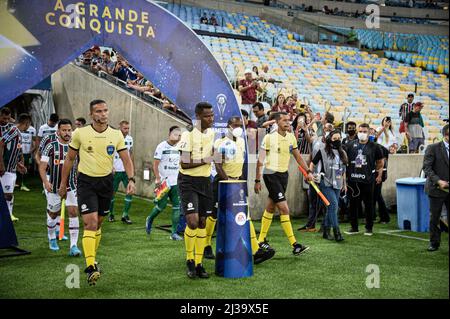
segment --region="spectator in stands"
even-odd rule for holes
[[[113,71],[113,76],[114,76],[120,79],[121,81],[126,82],[128,78],[128,64],[126,60],[124,59],[122,55],[118,54],[117,56],[117,60]]]
[[[356,129],[357,125],[355,122],[351,121],[350,121],[346,123],[345,128],[346,136],[343,140],[343,145],[347,144],[347,143],[357,139],[358,138],[357,136]]]
[[[323,126],[324,128],[325,124],[333,124],[335,119],[333,114],[327,111],[323,117],[318,116],[319,119],[320,117],[320,121],[315,121],[317,126],[317,135],[320,136],[324,133]]]
[[[425,138],[424,131],[424,124],[423,119],[421,113],[422,108],[423,110],[423,105],[421,102],[417,102],[414,106],[412,111],[407,114],[405,118],[405,123],[406,135],[408,139],[409,143],[409,153],[418,153],[420,145],[424,145]]]
[[[208,24],[208,22],[207,13],[206,12],[202,14],[204,15],[200,18],[200,24]]]
[[[244,125],[247,130],[250,129],[256,129],[257,127],[255,122],[249,120],[249,113],[245,110],[241,110],[242,115],[244,120]]]
[[[210,18],[209,23],[210,25],[217,26],[219,25],[214,13],[213,13]]]
[[[295,117],[296,116],[295,109],[296,107],[294,99],[293,100],[292,96],[288,96],[286,99],[285,103],[286,107],[286,111],[290,116],[290,120],[292,121]]]
[[[266,131],[268,134],[278,130],[278,127],[276,123],[275,116],[277,112],[269,111],[268,116],[269,116],[267,121],[263,123],[262,127],[266,129]]]
[[[300,154],[310,154],[311,150],[311,146],[313,141],[314,135],[314,130],[308,126],[307,118],[305,113],[299,113],[292,123],[293,130],[297,140],[298,147]]]
[[[82,117],[80,117],[76,119],[74,125],[75,123],[75,127],[78,128],[84,127],[86,124],[86,119]]]
[[[396,149],[398,148],[398,144],[397,137],[394,131],[392,123],[391,117],[386,117],[384,118],[383,118],[381,127],[377,128],[376,139],[378,143],[388,150],[392,147]]]
[[[177,113],[178,109],[172,102],[165,97],[164,96],[163,103],[163,109],[168,110],[172,112]]]
[[[115,63],[112,61],[111,60],[111,55],[109,51],[108,50],[104,50],[102,55],[102,59],[101,62],[96,64],[96,66],[93,66],[93,70],[98,71],[102,71],[108,74],[113,75],[115,67]]]
[[[82,64],[86,66],[90,66],[91,64],[92,59],[93,55],[93,50],[91,49],[89,49],[83,53],[82,58]]]
[[[408,113],[410,113],[413,109],[415,103],[414,102],[414,95],[413,93],[409,93],[407,97],[407,102],[402,104],[400,107],[399,114],[400,117],[402,122],[401,121],[399,132],[402,133],[406,132],[405,123],[405,119]]]
[[[347,43],[350,44],[356,44],[358,40],[357,35],[357,34],[354,29],[353,25],[350,29],[350,31],[348,35]]]
[[[100,64],[102,61],[101,51],[99,46],[95,46],[90,50],[92,50],[93,54],[92,52],[91,65],[91,69],[96,68],[97,64]]]
[[[256,103],[257,99],[257,91],[262,92],[263,91],[257,80],[253,78],[252,72],[249,68],[244,71],[245,79],[240,80],[239,83],[238,89],[241,95],[242,100],[241,101],[241,110],[245,110],[250,117],[251,122],[256,120],[256,118],[252,112],[252,106]]]
[[[259,79],[259,70],[257,66],[253,66],[252,71],[254,74],[253,74],[255,79]]]
[[[285,105],[286,100],[284,95],[283,94],[279,94],[277,97],[275,102],[271,109],[272,112],[285,112],[289,113],[289,110],[286,104]]]
[[[268,121],[268,115],[266,115],[263,104],[259,102],[256,102],[253,106],[252,110],[256,117],[257,118],[256,123],[257,128],[263,128],[263,124]]]

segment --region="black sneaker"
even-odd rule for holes
[[[260,247],[253,257],[253,260],[255,265],[263,262],[267,260],[272,258],[274,256],[275,252],[273,249],[269,250],[265,250],[261,248]]]
[[[129,217],[130,216],[125,216],[121,218],[121,221],[124,223],[129,225],[133,223],[132,222]]]
[[[110,213],[108,220],[110,222],[115,222],[115,220],[114,215],[111,215]]]
[[[205,269],[204,268],[202,264],[198,264],[195,269],[196,273],[198,277],[204,279],[209,278],[209,276]]]
[[[293,246],[293,254],[295,255],[299,255],[309,250],[309,246],[305,246],[297,243],[294,243]]]
[[[274,251],[274,249],[270,246],[268,241],[265,238],[264,241],[259,243],[259,247],[264,250],[269,251]]]
[[[87,274],[87,280],[89,285],[91,286],[96,285],[96,283],[100,276],[100,273],[97,267],[98,266],[92,266],[92,265],[85,269],[85,273]]]
[[[204,258],[209,259],[215,259],[215,255],[214,254],[211,246],[206,246],[204,250]]]
[[[194,260],[189,260],[186,262],[187,268],[187,276],[192,279],[195,278],[196,278],[197,274],[196,273],[195,263]]]
[[[365,236],[372,236],[373,235],[373,231],[368,229],[366,229],[364,233]]]

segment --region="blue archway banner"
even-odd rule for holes
[[[0,97],[0,107],[35,85],[74,59],[92,45],[107,46],[115,48],[120,52],[157,87],[176,104],[193,118],[195,104],[200,101],[210,102],[215,108],[215,127],[219,129],[226,127],[226,122],[230,116],[240,116],[238,103],[226,76],[210,51],[195,33],[174,15],[151,1],[142,0],[134,1],[96,0],[91,1],[57,0],[0,0],[0,85],[2,93]]]

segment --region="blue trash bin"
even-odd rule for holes
[[[215,273],[226,278],[238,278],[249,277],[253,275],[253,259],[251,247],[250,228],[247,214],[248,210],[246,191],[247,185],[246,181],[220,181],[218,190],[219,196],[216,247],[216,256]]]
[[[397,212],[398,228],[406,230],[410,230],[418,232],[429,232],[429,200],[424,190],[426,179],[424,178],[403,178],[396,180],[397,192]]]

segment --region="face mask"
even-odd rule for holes
[[[233,136],[237,138],[242,136],[243,132],[243,129],[240,127],[236,127],[238,128],[234,128],[231,133],[232,133]]]
[[[369,137],[369,141],[374,142],[375,142],[375,136],[371,135]]]
[[[337,149],[339,149],[341,146],[341,142],[340,140],[336,140],[331,142],[332,148]]]
[[[368,139],[368,134],[364,133],[358,133],[358,139],[361,141],[367,141]]]
[[[356,134],[356,130],[348,130],[347,132],[349,136],[354,136]]]

